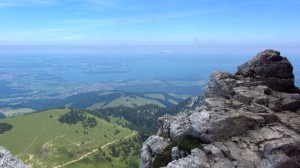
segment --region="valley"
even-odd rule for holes
[[[201,105],[203,97],[193,95],[202,95],[207,84],[210,72],[216,68],[232,71],[231,64],[242,61],[248,57],[242,57],[233,61],[223,56],[212,57],[203,62],[203,56],[197,57],[192,55],[188,57],[165,57],[151,56],[144,60],[139,57],[120,56],[112,57],[99,56],[95,57],[72,56],[66,57],[59,56],[47,57],[36,56],[30,59],[25,57],[15,62],[9,57],[1,57],[0,61],[4,63],[0,72],[0,126],[1,130],[0,137],[0,144],[9,150],[15,156],[34,168],[47,167],[82,168],[86,167],[93,168],[102,167],[106,168],[121,167],[128,167],[135,168],[140,166],[142,143],[151,135],[156,134],[158,129],[157,118],[168,114],[173,115],[187,111]],[[216,59],[224,61],[221,65],[215,64]],[[299,66],[295,66],[295,74],[299,73]],[[299,82],[299,78],[295,78],[295,83]],[[296,60],[300,58],[291,57]]]

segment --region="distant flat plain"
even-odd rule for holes
[[[0,73],[0,103],[3,109],[3,104],[17,104],[28,100],[48,98],[62,98],[82,93],[98,91],[118,90],[132,92],[161,92],[180,97],[186,97],[190,95],[203,95],[203,93],[212,71],[217,70],[228,71],[232,73],[236,72],[236,67],[253,57],[257,53],[241,54],[208,54],[186,53],[154,53],[148,54],[134,53],[102,53],[84,52],[76,53],[54,52],[31,52],[7,52],[1,53],[0,62],[1,62]],[[295,81],[298,87],[300,84],[300,55],[283,53],[292,63],[294,67]]]

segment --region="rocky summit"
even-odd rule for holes
[[[246,63],[238,67],[236,74],[232,74],[218,71],[212,73],[211,78],[208,84],[203,102],[193,110],[173,116],[168,115],[157,119],[160,126],[157,134],[149,137],[144,143],[141,154],[143,168],[157,167],[180,168],[278,168],[300,168],[300,91],[294,84],[293,67],[286,57],[281,56],[280,51],[269,50],[265,50]]]
[[[0,146],[0,168],[30,168],[30,167],[26,165],[21,161],[12,156],[12,154],[4,148]]]

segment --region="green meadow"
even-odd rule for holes
[[[120,158],[118,157],[114,157],[110,150],[110,146],[135,137],[139,135],[135,132],[129,129],[116,124],[110,123],[95,116],[97,122],[97,126],[92,128],[85,128],[79,123],[70,125],[59,123],[58,118],[62,115],[69,112],[71,110],[66,108],[67,109],[55,109],[21,116],[17,116],[0,120],[0,122],[5,122],[14,125],[12,129],[0,135],[0,144],[12,152],[13,155],[22,160],[33,167],[41,168],[54,167],[75,167],[79,168],[84,167],[109,167],[122,166],[120,165],[114,165],[112,164]],[[119,163],[124,164],[123,167],[128,163],[128,165],[133,164],[138,165],[138,158],[132,155],[133,157]],[[86,116],[91,117],[95,117],[90,114],[85,113]]]
[[[149,99],[138,96],[122,96],[116,99],[111,102],[110,102],[103,107],[101,108],[105,108],[121,106],[122,105],[127,107],[142,106],[148,104],[153,104],[157,105],[161,107],[167,107],[164,104],[154,99]]]

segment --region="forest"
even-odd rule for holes
[[[12,125],[4,122],[5,123],[0,123],[0,134],[2,134],[7,131],[11,130],[13,127]]]
[[[133,107],[121,106],[114,107],[88,111],[87,112],[106,120],[106,121],[110,122],[110,120],[109,116],[118,117],[118,118],[122,118],[130,122],[130,124],[125,124],[125,126],[131,129],[133,129],[144,135],[150,135],[155,134],[158,128],[157,119],[159,117],[163,116],[167,114],[174,115],[178,113],[193,108],[188,106],[190,99],[188,99],[184,101],[175,106],[167,108],[156,106],[158,105],[152,104],[148,104],[146,105]],[[198,104],[201,102],[202,98],[201,97],[193,104]]]
[[[97,122],[95,118],[96,117],[91,117],[87,116],[87,115],[83,110],[75,109],[71,109],[71,111],[61,116],[60,117],[58,120],[60,123],[65,123],[70,125],[73,124],[78,124],[76,123],[81,122],[82,126],[87,129],[88,128],[92,128],[96,126],[97,126]]]

